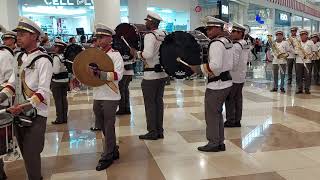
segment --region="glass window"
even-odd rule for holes
[[[311,20],[307,18],[303,18],[303,28],[309,31],[310,33],[311,31]]]
[[[129,16],[128,6],[121,6],[120,9],[120,13],[121,23],[128,23],[129,21],[128,15]]]
[[[152,7],[148,7],[147,10],[155,12],[161,16],[163,20],[160,24],[159,28],[168,31],[166,32],[171,32],[180,30],[182,31],[186,31],[190,30],[190,13],[188,12],[180,11],[176,11],[172,9],[167,9]]]
[[[129,15],[128,4],[128,0],[120,0],[120,13],[121,23],[128,23],[129,21],[129,17],[128,19]]]
[[[312,32],[318,32],[319,30],[319,22],[318,21],[312,20]]]
[[[43,1],[23,0],[19,0],[20,15],[25,16],[31,19],[37,23],[41,27],[43,31],[47,32],[51,37],[59,35],[64,36],[70,36],[77,35],[77,28],[83,28],[85,34],[92,34],[92,30],[91,28],[94,21],[94,8],[93,4],[90,0],[84,1],[71,1],[66,2],[58,1]],[[69,37],[65,37],[66,39]]]
[[[299,28],[302,28],[303,24],[302,21],[302,17],[294,15],[293,14],[291,22],[293,27],[294,26],[295,26]]]

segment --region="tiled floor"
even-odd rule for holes
[[[137,136],[146,132],[144,105],[139,79],[134,79],[130,86],[132,111],[131,116],[118,116],[116,124],[117,141],[120,147],[120,158],[106,171],[98,172],[94,170],[103,148],[101,132],[95,133],[88,130],[94,122],[94,116],[92,110],[92,91],[83,91],[69,95],[69,121],[67,125],[51,125],[50,123],[54,118],[55,110],[52,104],[47,129],[45,147],[42,155],[43,175],[46,180],[162,180],[283,180],[318,180],[320,175],[320,86],[312,86],[312,95],[294,95],[295,86],[288,88],[285,94],[268,92],[271,86],[270,66],[255,66],[248,74],[248,78],[243,91],[244,101],[242,128],[225,129],[227,151],[219,153],[206,153],[198,152],[196,148],[206,143],[204,109],[203,103],[205,88],[204,80],[173,81],[165,90],[165,113],[164,117],[165,139],[156,141],[140,141]],[[25,174],[23,160],[19,160],[5,164],[9,180],[25,180]]]

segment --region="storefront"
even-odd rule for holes
[[[78,29],[78,33],[91,34],[94,21],[94,8],[92,0],[35,0],[19,0],[19,5],[20,15],[25,16],[31,19],[37,23],[41,28],[51,36],[64,35],[77,35],[77,28],[84,28],[82,29]]]
[[[267,35],[273,33],[274,25],[274,18],[273,20],[274,9],[260,6],[254,4],[250,4],[248,10],[248,25],[250,26],[251,30],[251,31],[250,35],[254,38],[258,38],[264,41],[268,40],[267,39]]]
[[[275,12],[275,25],[274,32],[279,30],[283,31],[285,36],[288,37],[290,32],[291,24],[291,13],[285,12],[286,11],[281,11],[276,9]]]
[[[150,11],[154,12],[158,14],[162,17],[163,21],[160,24],[159,28],[168,32],[179,31],[185,31],[190,30],[190,13],[188,12],[182,11],[178,11],[174,9],[165,8],[153,7],[148,7],[147,10]]]

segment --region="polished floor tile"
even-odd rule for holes
[[[292,149],[310,147],[316,146],[320,146],[320,142],[317,140],[320,134],[319,132],[315,132],[301,133],[289,128],[279,124],[271,124],[269,125],[256,127],[253,131],[257,131],[251,137],[239,139],[232,139],[231,141],[249,153],[260,152],[280,150]]]
[[[92,92],[91,88],[76,92],[68,93],[69,107],[69,115],[68,124],[58,125],[52,125],[51,121],[55,119],[55,109],[52,102],[49,112],[46,134],[45,147],[42,153],[42,173],[45,180],[67,180],[71,179],[88,180],[94,179],[117,180],[228,180],[308,180],[318,179],[320,164],[320,126],[319,122],[320,112],[320,86],[313,85],[311,91],[313,95],[295,95],[295,85],[287,89],[287,93],[271,93],[272,76],[270,64],[262,64],[254,61],[254,66],[249,68],[247,81],[243,90],[243,112],[241,128],[225,129],[225,137],[226,151],[217,153],[199,152],[197,147],[207,144],[206,133],[206,124],[204,116],[204,110],[205,80],[174,80],[165,88],[164,97],[164,134],[165,138],[154,141],[147,141],[139,140],[138,136],[147,132],[144,102],[141,87],[141,77],[134,78],[130,85],[131,115],[116,116],[116,129],[117,143],[120,147],[120,159],[115,161],[113,165],[105,171],[97,172],[95,168],[103,150],[104,137],[101,132],[92,132],[88,129],[94,125],[95,118],[92,109]],[[25,172],[22,158],[16,161],[7,163],[5,167],[9,180],[25,180]],[[225,107],[223,114],[225,120]]]
[[[219,178],[207,179],[210,180],[287,180],[281,176],[277,173],[273,172],[269,172],[267,173],[251,174],[248,175],[234,176]]]
[[[316,167],[314,168],[310,168],[296,169],[284,171],[278,171],[277,173],[279,174],[287,180],[318,180],[320,175],[320,167]]]
[[[293,170],[291,169],[306,168],[319,167],[320,165],[319,163],[313,160],[302,154],[297,150],[283,150],[281,151],[260,152],[259,152],[251,154],[251,156],[255,158],[258,161],[264,166],[274,171]]]

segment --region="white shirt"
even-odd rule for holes
[[[163,31],[156,29],[158,30],[153,30],[153,33],[149,33],[144,36],[144,49],[141,53],[141,55],[145,60],[148,66],[148,68],[155,68],[153,67],[157,64],[160,64],[160,58],[159,54],[160,44],[161,46],[163,39],[164,41],[165,34]],[[151,71],[148,71],[144,72],[144,79],[149,80],[159,79],[167,77],[167,74],[164,72],[157,72]]]
[[[314,44],[311,40],[307,40],[306,42],[299,41],[301,42],[302,49],[303,48],[307,55],[312,53],[312,52],[314,48]],[[299,49],[299,48],[296,47],[296,54],[297,52],[298,56],[297,54],[296,63],[311,63],[311,60],[309,59],[304,59],[303,61],[303,57],[300,56],[303,56],[298,54],[300,54],[302,54]]]
[[[292,36],[286,41],[288,41],[290,49],[289,53],[288,51],[289,55],[288,57],[289,59],[296,58],[295,49],[294,45],[295,47],[296,45],[296,41],[297,41],[299,40],[297,36],[296,37],[292,37]],[[291,43],[290,38],[292,38],[292,42]]]
[[[14,88],[15,88],[15,68],[14,57],[7,49],[4,49],[0,50],[0,85],[4,87],[5,86],[8,84],[9,85]],[[7,100],[0,104],[2,106],[7,106],[9,105],[9,101]],[[9,98],[8,94],[7,95]]]
[[[280,43],[278,42],[273,42],[280,52],[281,53],[287,53],[291,52],[291,48],[288,42],[286,41],[281,41]],[[281,59],[277,58],[277,54],[276,56],[275,52],[272,52],[273,58],[272,64],[286,64],[287,62],[287,60],[282,58]]]
[[[223,43],[219,41],[214,41],[216,42],[212,42],[209,48],[209,55],[208,59],[210,68],[213,72],[215,76],[218,76],[223,72],[232,70],[233,66],[233,60],[234,50],[233,48],[227,49],[225,47]],[[212,82],[207,84],[207,88],[211,89],[216,90],[224,89],[232,86],[232,80],[227,81],[223,81],[219,80],[219,81]],[[223,37],[222,37],[222,39],[227,39]]]
[[[53,60],[53,74],[57,74],[65,72],[67,72],[67,70],[63,62],[62,61],[64,58],[62,54],[58,54],[60,55],[54,55]],[[69,78],[61,79],[54,79],[53,77],[52,81],[57,82],[69,82]]]
[[[232,77],[232,81],[235,83],[244,83],[245,81],[246,74],[247,70],[247,63],[250,57],[250,52],[251,54],[250,47],[250,46],[245,40],[241,39],[243,40],[239,40],[238,43],[234,43],[233,47],[234,49],[234,62],[232,71],[230,71]]]
[[[312,60],[319,60],[319,58],[317,54],[318,54],[318,52],[320,44],[319,42],[315,43],[314,42],[313,49],[312,51],[314,52],[314,56],[313,56]]]
[[[120,100],[121,96],[120,97],[120,92],[116,93],[106,84],[103,85],[98,87],[94,87],[93,90],[93,99],[96,100]],[[118,83],[121,79],[123,75],[124,69],[124,65],[122,57],[120,53],[119,52],[112,49],[110,49],[107,53],[108,56],[112,59],[114,66],[114,72],[116,72],[118,77],[118,80],[112,82],[115,83],[118,88],[118,92],[119,90],[119,88]]]
[[[44,117],[48,117],[48,105],[50,105],[50,93],[51,95],[50,86],[51,80],[53,72],[52,63],[46,58],[41,58],[36,61],[33,68],[26,68],[31,62],[34,58],[40,55],[45,54],[40,51],[41,50],[36,50],[36,51],[29,54],[25,53],[22,57],[22,62],[23,62],[20,69],[20,77],[21,79],[21,74],[24,69],[25,71],[25,81],[28,87],[36,93],[39,93],[44,99],[45,103],[35,104],[31,101],[32,105],[37,109],[37,114]],[[26,100],[23,96],[22,92],[19,92],[18,101],[18,103],[22,103]],[[32,100],[29,97],[28,100]],[[17,85],[21,85],[21,83]],[[21,87],[18,89],[22,89]]]

